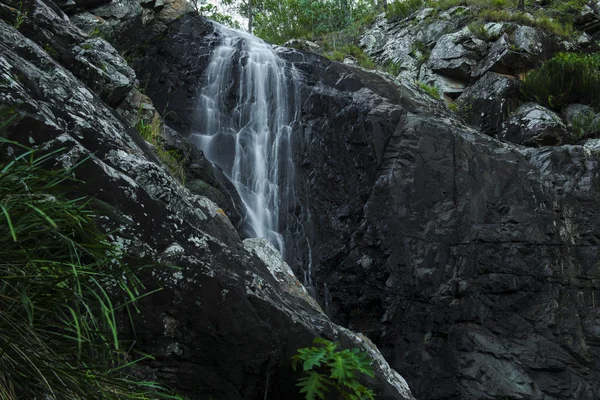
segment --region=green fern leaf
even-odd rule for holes
[[[329,383],[326,377],[319,373],[315,371],[310,371],[307,376],[303,377],[299,379],[296,385],[300,387],[300,393],[305,393],[306,400],[325,399],[325,393],[328,392],[328,387]]]
[[[365,374],[371,377],[374,377],[374,372],[371,366],[372,361],[366,353],[357,348],[353,348],[351,351],[353,355],[354,361],[354,365],[356,366],[356,370]]]
[[[349,350],[345,350],[333,354],[331,360],[327,364],[331,370],[330,377],[347,386],[347,383],[355,380],[353,371],[357,368],[353,364],[352,354]]]
[[[308,371],[312,369],[316,366],[317,367],[321,366],[321,364],[327,360],[327,352],[325,348],[320,348],[313,347],[309,348],[299,349],[296,355],[293,356],[292,361],[292,367],[296,370],[297,363],[302,363],[304,371]]]

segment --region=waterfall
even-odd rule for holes
[[[295,206],[294,181],[294,168],[291,144],[292,126],[300,114],[298,86],[295,79],[289,79],[294,73],[293,68],[278,57],[272,46],[249,34],[215,24],[220,43],[214,51],[205,74],[206,82],[199,96],[198,113],[198,132],[190,138],[204,153],[208,160],[220,167],[235,186],[246,209],[244,220],[248,236],[264,237],[284,255],[285,247],[283,232],[287,227],[284,215],[292,214]]]

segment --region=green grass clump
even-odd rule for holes
[[[532,100],[551,108],[558,110],[571,103],[579,103],[588,104],[596,107],[600,107],[600,54],[559,53],[539,68],[528,73],[524,79],[522,88],[525,96]]]
[[[386,18],[392,21],[396,20],[400,20],[408,17],[417,11],[426,7],[427,3],[423,0],[401,0],[388,4],[386,12]]]
[[[0,167],[0,286],[0,400],[32,399],[60,399],[79,400],[100,399],[119,400],[160,398],[181,399],[167,393],[154,383],[140,381],[131,375],[133,361],[119,338],[119,315],[135,305],[135,301],[142,295],[143,287],[133,271],[121,261],[122,254],[95,225],[96,214],[89,208],[86,198],[68,199],[63,195],[66,185],[75,183],[71,177],[74,169],[51,171],[44,168],[44,163],[55,157],[60,151],[43,154],[2,138],[0,145],[8,145],[21,151],[16,158]]]
[[[587,114],[583,113],[578,115],[573,118],[572,123],[572,128],[576,138],[581,139],[588,137],[598,137],[600,134],[600,120],[595,118],[595,114],[593,113]]]
[[[181,183],[185,185],[186,177],[185,166],[186,168],[186,161],[177,150],[166,150],[161,134],[162,130],[162,121],[156,116],[151,123],[147,123],[139,116],[135,127],[140,134],[148,143],[152,144],[155,153],[171,174]]]
[[[400,62],[389,61],[385,67],[385,71],[389,74],[395,77],[398,76],[402,69],[402,63]]]
[[[519,24],[541,29],[554,34],[567,38],[572,36],[574,32],[573,24],[571,23],[553,19],[544,14],[544,12],[537,12],[531,17],[528,13],[494,9],[484,9],[477,13],[478,17],[488,22],[513,22]]]
[[[370,58],[361,48],[354,44],[347,44],[339,46],[335,49],[331,49],[329,45],[324,46],[326,51],[322,54],[328,58],[333,61],[343,62],[346,56],[350,56],[354,57],[357,61],[358,65],[364,68],[369,69],[375,69],[376,65]]]
[[[360,383],[356,374],[360,373],[374,378],[374,373],[371,366],[372,361],[368,357],[366,353],[357,348],[338,350],[338,344],[321,338],[315,338],[313,342],[314,346],[299,349],[292,359],[292,366],[295,371],[299,364],[304,373],[296,386],[300,387],[300,393],[304,393],[306,400],[325,399],[330,388],[334,388],[339,393],[343,399],[352,400],[374,400],[375,396],[374,392]]]
[[[420,81],[416,81],[417,86],[420,88],[432,97],[438,100],[441,100],[441,94],[439,90],[440,89],[436,87]]]

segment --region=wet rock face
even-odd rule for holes
[[[289,273],[290,269],[265,243],[244,244],[221,208],[207,197],[192,193],[173,179],[135,129],[130,127],[125,108],[116,111],[102,101],[103,88],[110,87],[112,81],[89,79],[85,84],[74,74],[81,66],[77,61],[64,67],[34,42],[0,19],[0,109],[9,108],[20,116],[1,132],[7,138],[44,151],[63,149],[53,162],[55,168],[67,168],[84,161],[75,171],[77,184],[69,187],[67,195],[77,198],[89,195],[93,205],[102,210],[99,222],[118,246],[136,259],[178,266],[178,269],[159,267],[145,270],[141,277],[147,289],[164,288],[155,294],[143,297],[139,304],[141,312],[133,316],[135,332],[122,332],[134,339],[138,349],[156,357],[144,365],[148,376],[193,399],[301,399],[295,384],[299,376],[290,368],[290,359],[297,349],[308,345],[316,335],[339,341],[346,347],[359,347],[368,352],[375,361],[376,377],[366,382],[383,399],[414,400],[404,379],[388,365],[374,345],[365,338],[331,322]],[[188,153],[197,164],[203,163],[201,155],[186,147],[180,134],[171,132],[164,135],[167,144]],[[19,151],[17,147],[4,145],[0,149],[0,163],[4,164]],[[112,51],[99,42],[100,48],[116,58]],[[121,64],[122,60],[114,60],[113,67]]]
[[[536,103],[525,103],[517,109],[507,122],[500,136],[501,139],[510,142],[534,147],[559,145],[570,140],[570,136],[565,125],[557,114],[550,110]]]
[[[366,334],[383,349],[387,359],[407,378],[418,399],[597,399],[600,371],[594,364],[600,354],[600,317],[595,300],[600,277],[599,154],[594,140],[580,146],[529,148],[498,141],[455,120],[450,112],[409,84],[397,85],[387,78],[326,60],[314,54],[281,50],[282,56],[297,67],[302,83],[303,117],[294,134],[294,154],[298,175],[297,194],[312,215],[311,245],[319,300],[338,321]],[[152,89],[158,102],[170,97],[183,111],[192,104],[193,94],[185,91],[202,77],[202,66],[185,75],[180,65],[201,66],[213,44],[212,32],[202,23],[184,19],[173,26],[152,70],[164,74]],[[512,90],[512,79],[486,73],[491,85]],[[482,93],[481,109],[506,110]],[[498,133],[502,121],[484,119],[479,123]],[[186,127],[194,123],[185,113],[172,118]],[[386,55],[390,47],[376,49]],[[196,29],[208,36],[193,34]]]
[[[519,95],[518,82],[516,79],[501,75],[491,72],[489,72],[467,89],[461,95],[456,101],[457,113],[467,122],[471,125],[481,130],[481,132],[491,136],[497,136],[502,130],[506,119],[508,119],[509,112],[513,110],[517,107]]]

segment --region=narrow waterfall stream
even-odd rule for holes
[[[294,189],[294,168],[291,145],[292,125],[300,117],[299,88],[296,79],[290,79],[294,72],[291,66],[278,57],[272,46],[249,34],[215,24],[221,42],[214,51],[206,72],[206,83],[200,94],[198,107],[200,131],[192,136],[191,140],[201,149],[209,160],[220,167],[235,186],[246,209],[244,224],[247,236],[264,237],[276,247],[285,259],[285,247],[283,231],[287,228],[284,214],[289,215],[296,205]]]

